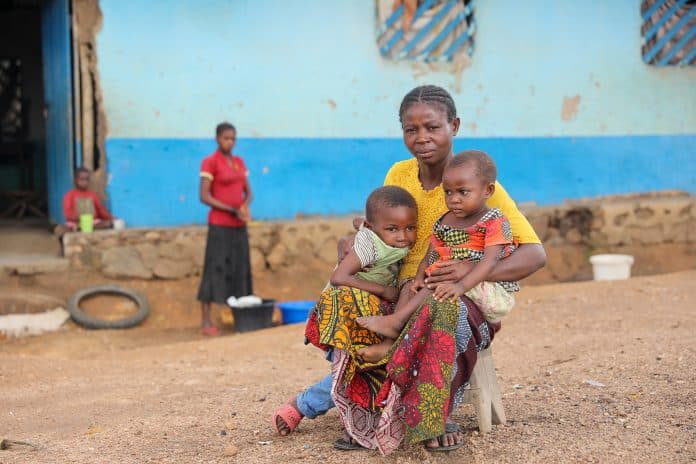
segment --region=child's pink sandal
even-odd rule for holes
[[[288,402],[283,405],[277,410],[274,413],[272,417],[273,425],[277,433],[282,436],[281,430],[278,424],[278,418],[281,418],[285,423],[289,431],[286,435],[288,435],[296,429],[303,417],[301,413]]]

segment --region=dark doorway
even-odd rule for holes
[[[46,128],[45,122],[44,75],[42,45],[42,0],[0,0],[0,217],[7,219],[46,218],[48,214],[47,197]]]

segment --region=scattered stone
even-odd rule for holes
[[[593,387],[596,387],[601,388],[606,386],[606,385],[598,381],[590,379],[586,380],[585,379],[584,383]]]
[[[85,433],[84,434],[84,435],[89,436],[99,433],[104,432],[105,430],[102,426],[96,425],[92,425],[94,426],[89,427]]]
[[[233,444],[229,444],[231,445],[226,446],[224,450],[223,455],[227,457],[235,456],[238,452],[238,447]]]
[[[0,450],[6,450],[10,449],[13,445],[17,445],[26,446],[39,450],[43,449],[43,447],[39,445],[34,444],[30,442],[24,441],[5,439],[0,440]]]

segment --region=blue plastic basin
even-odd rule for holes
[[[284,324],[290,324],[306,322],[310,311],[315,305],[315,301],[305,300],[300,301],[290,301],[277,304],[281,311]]]

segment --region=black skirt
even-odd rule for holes
[[[232,296],[239,297],[252,294],[252,281],[247,230],[246,226],[240,227],[229,227],[209,225],[208,230],[203,273],[198,294],[198,300],[202,302],[212,302],[224,304],[228,297]]]

